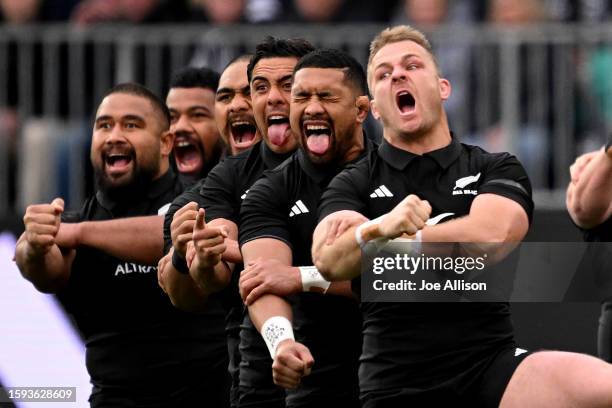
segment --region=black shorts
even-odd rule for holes
[[[472,408],[489,408],[498,407],[508,384],[517,367],[531,352],[524,352],[519,348],[513,347],[502,349],[492,357],[473,366],[461,380],[450,379],[442,384],[436,384],[428,389],[406,387],[372,391],[361,393],[362,408],[428,407],[445,406]]]
[[[190,408],[194,407],[203,408],[229,408],[229,377],[226,366],[207,375],[199,373],[194,373],[185,379],[184,385],[177,385],[159,384],[148,387],[125,387],[101,388],[94,386],[89,400],[91,408],[131,408],[135,407],[144,408]]]

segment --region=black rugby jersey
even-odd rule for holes
[[[157,283],[157,269],[155,265],[141,265],[121,260],[90,247],[79,247],[76,252],[68,284],[58,295],[66,310],[73,316],[86,344],[86,364],[95,389],[116,392],[121,389],[146,391],[149,395],[164,395],[169,398],[173,393],[199,381],[197,376],[208,375],[219,378],[219,392],[227,392],[222,374],[227,365],[223,327],[224,314],[222,308],[214,302],[206,313],[200,314],[185,313],[175,308]],[[183,188],[174,172],[170,171],[151,184],[139,201],[120,202],[114,201],[100,191],[86,201],[76,218],[67,221],[92,221],[159,214]]]
[[[303,150],[299,150],[291,158],[275,169],[264,173],[261,179],[251,187],[241,207],[240,242],[241,246],[254,239],[269,237],[283,241],[292,249],[293,266],[305,266],[314,264],[311,257],[312,236],[317,223],[317,208],[320,196],[330,181],[341,169],[336,167],[318,167],[310,162]],[[357,303],[352,299],[339,296],[325,296],[315,293],[301,293],[288,298],[293,307],[293,324],[297,340],[309,348],[315,360],[311,375],[304,378],[297,390],[289,392],[288,404],[298,404],[322,397],[346,398],[347,405],[357,394],[357,362],[361,341],[361,323]],[[370,141],[366,138],[366,149],[361,156],[372,150]]]
[[[250,186],[259,178],[266,169],[273,169],[289,157],[293,153],[278,154],[273,151],[261,140],[250,149],[237,155],[227,157],[209,172],[207,178],[200,181],[174,200],[164,220],[164,230],[165,252],[169,251],[172,246],[170,227],[174,213],[189,202],[194,201],[206,210],[205,217],[207,222],[219,218],[224,218],[234,222],[238,225],[240,206]],[[244,317],[244,307],[238,291],[238,283],[242,264],[235,265],[230,285],[218,294],[227,312],[226,321],[226,331],[228,339],[228,351],[230,359],[229,370],[233,380],[232,395],[232,406],[237,405],[237,395],[240,355],[238,348],[240,340],[240,327]],[[266,356],[267,350],[265,344],[260,336],[252,336],[251,348],[261,355]]]
[[[265,170],[275,168],[293,153],[278,154],[269,149],[264,142],[260,141],[250,149],[233,156],[229,156],[211,170],[206,178],[201,180],[175,199],[166,214],[164,224],[165,254],[169,251],[172,246],[170,227],[174,213],[193,200],[206,210],[206,221],[209,222],[214,219],[225,218],[238,224],[240,206],[250,186],[259,179]]]
[[[604,300],[609,302],[612,298],[612,276],[609,274],[612,269],[612,246],[608,243],[612,242],[612,216],[602,223],[590,229],[582,229],[584,239],[587,243],[586,249],[574,276],[567,290],[564,300],[576,302],[600,301]]]
[[[588,242],[612,242],[612,216],[605,221],[599,225],[591,229],[584,230],[584,240]]]
[[[396,388],[435,389],[451,379],[469,381],[466,371],[501,348],[515,344],[508,303],[362,303],[363,325],[363,348],[359,373],[361,392]],[[331,182],[320,202],[319,219],[339,210],[354,210],[372,219],[389,212],[407,196],[413,194],[428,201],[432,208],[431,218],[442,215],[440,222],[468,215],[473,200],[478,194],[492,193],[512,199],[521,205],[531,221],[533,209],[530,183],[523,168],[516,158],[506,153],[490,154],[478,147],[462,144],[454,136],[449,146],[419,156],[395,147],[384,140],[378,150],[341,173]]]

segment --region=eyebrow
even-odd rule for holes
[[[289,74],[284,76],[280,78],[275,82],[284,82],[292,79],[293,75],[292,73]],[[260,80],[268,82],[270,82],[270,80],[269,79],[262,76],[253,77],[251,82],[256,82],[254,81]]]
[[[251,82],[254,82],[259,80],[260,81],[264,81],[268,82],[270,81],[266,78],[261,76],[257,76],[252,78]]]
[[[104,116],[100,116],[95,119],[95,123],[101,122],[102,121],[110,120],[113,118],[109,115],[102,115]]]
[[[145,119],[140,116],[133,114],[129,114],[122,117],[121,116],[121,120],[131,120],[145,122]]]
[[[227,87],[223,87],[225,88],[221,88],[216,91],[216,94],[233,93],[235,92],[235,89]]]
[[[406,54],[405,54],[401,57],[401,61],[402,63],[411,58],[415,57],[421,59],[421,57],[416,54],[410,53]],[[374,70],[376,70],[382,67],[390,67],[391,65],[390,63],[386,62],[382,62],[375,67]]]
[[[121,117],[120,120],[133,120],[138,121],[145,122],[145,119],[143,117],[133,114],[129,114]],[[98,116],[95,120],[95,124],[96,123],[109,120],[114,120],[113,116],[108,115],[104,115],[99,117]]]

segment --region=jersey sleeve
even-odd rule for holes
[[[483,194],[487,193],[496,194],[510,199],[522,206],[528,216],[530,224],[532,220],[534,206],[532,198],[532,191],[530,182],[526,172],[522,165],[516,157],[507,153],[503,153],[495,156],[488,164],[483,181],[479,189],[479,194]]]
[[[187,190],[173,200],[164,217],[163,233],[164,241],[164,254],[167,254],[172,246],[171,231],[171,224],[175,213],[181,208],[190,202],[194,201],[198,203],[201,208],[203,199],[202,198],[199,193],[201,187],[201,183],[198,183]]]
[[[318,217],[319,221],[328,215],[341,210],[350,210],[358,212],[366,216],[366,203],[363,197],[363,190],[368,184],[368,165],[367,158],[355,164],[348,167],[333,178],[324,192],[319,203],[318,210]]]
[[[261,178],[251,187],[241,205],[240,214],[239,240],[241,245],[258,238],[272,238],[280,240],[284,242],[291,247],[288,223],[287,192],[277,187],[283,185],[282,175],[278,170],[266,171]]]
[[[239,184],[236,179],[236,173],[233,166],[234,161],[228,158],[213,168],[209,173],[201,189],[200,194],[205,198],[204,207],[206,211],[206,221],[209,222],[214,219],[221,218],[227,219],[237,224],[239,220],[239,203],[236,203],[236,194],[234,190]]]

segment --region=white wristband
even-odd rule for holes
[[[303,290],[305,292],[309,292],[313,288],[319,288],[323,290],[323,293],[327,293],[326,292],[332,283],[326,280],[322,276],[318,271],[315,266],[300,266],[299,268]]]
[[[411,241],[413,242],[413,246],[412,251],[413,249],[413,254],[417,256],[420,255],[422,244],[421,246],[422,238],[422,230],[418,230],[415,235],[415,238]]]
[[[272,316],[263,323],[261,330],[261,334],[267,346],[273,360],[276,353],[276,349],[281,341],[288,339],[294,339],[294,336],[291,322],[286,317],[280,316]]]
[[[370,220],[358,226],[355,231],[355,238],[360,247],[363,248],[366,244],[367,243],[363,238],[362,233],[363,229],[372,225],[376,225],[380,223],[384,217],[384,215],[371,220]]]

